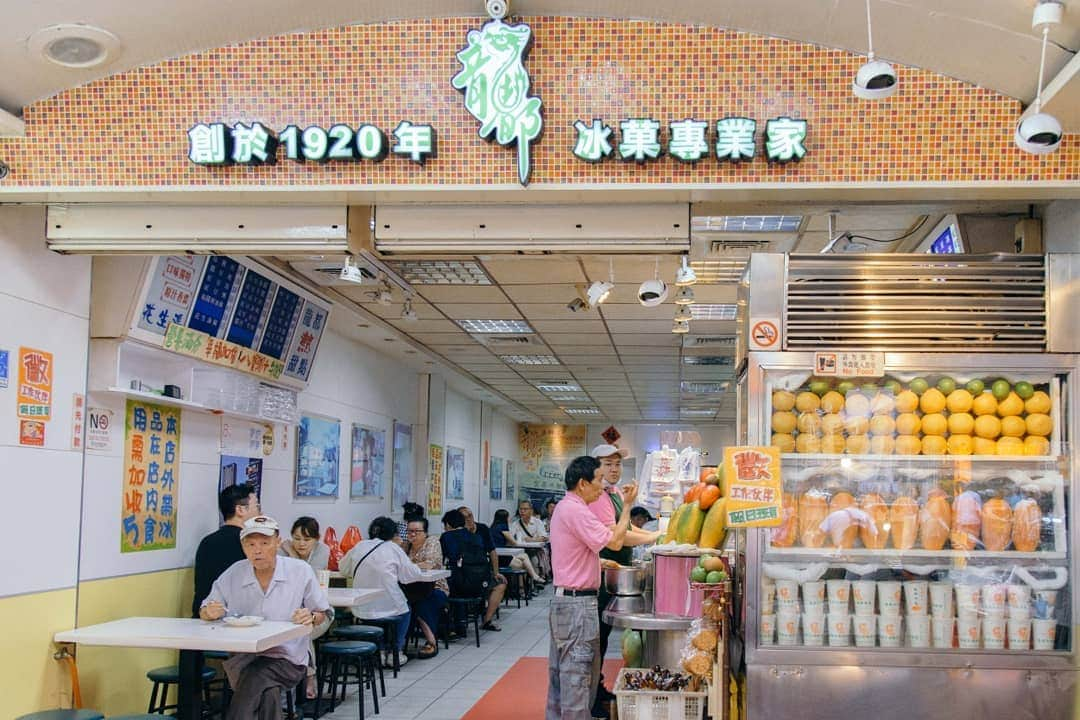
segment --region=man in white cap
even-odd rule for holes
[[[622,497],[617,487],[621,477],[623,458],[628,454],[626,450],[609,444],[603,444],[595,447],[590,454],[602,464],[597,474],[603,477],[603,491],[598,499],[589,504],[589,508],[602,524],[610,529],[614,528],[623,508]],[[627,531],[621,550],[601,549],[600,556],[602,564],[608,565],[614,563],[630,567],[634,562],[633,547],[653,543],[660,537],[660,533],[647,531],[631,526]],[[600,657],[605,655],[612,628],[602,617],[610,598],[603,583],[599,587],[598,602],[600,629]],[[609,713],[604,705],[610,703],[615,697],[606,687],[601,673],[592,711],[594,717],[608,717]]]
[[[305,561],[277,555],[280,544],[279,524],[271,517],[260,515],[245,521],[240,532],[240,540],[246,559],[234,563],[214,582],[209,595],[201,604],[199,615],[205,621],[216,621],[227,615],[236,616],[255,615],[271,621],[288,621],[303,625],[319,625],[333,616],[326,593],[319,585],[311,566]],[[232,656],[223,664],[234,692],[225,720],[281,720],[280,693],[282,689],[291,689],[306,677],[310,638],[302,636],[257,654],[238,654]]]

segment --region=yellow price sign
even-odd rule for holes
[[[724,495],[727,499],[727,527],[772,527],[781,525],[781,473],[779,448],[768,446],[738,446],[725,448],[723,465]]]

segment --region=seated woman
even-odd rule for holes
[[[544,505],[543,518],[545,529],[550,535],[550,523],[557,501],[553,499],[549,499]]]
[[[278,554],[307,562],[314,571],[327,570],[330,554],[329,547],[320,542],[320,527],[317,519],[303,515],[295,520],[290,533],[291,539],[282,540]],[[324,635],[330,626],[332,620],[328,618],[313,627],[310,639],[306,689],[306,695],[310,700],[316,697],[316,669],[314,640]]]
[[[397,536],[397,524],[392,518],[382,516],[374,519],[369,528],[369,539],[362,541],[352,548],[339,562],[339,567],[344,576],[351,579],[353,587],[376,588],[385,591],[372,601],[352,608],[352,615],[362,619],[391,619],[395,621],[396,641],[401,665],[407,661],[404,648],[411,617],[408,604],[400,585],[424,580],[423,571],[407,557],[404,551],[394,540]],[[384,665],[390,666],[393,661],[392,652],[386,652],[383,658]]]
[[[495,513],[490,529],[492,541],[496,548],[513,547],[517,545],[509,529],[509,514],[507,510],[501,509]],[[513,556],[506,565],[512,569],[522,569],[526,571],[535,584],[542,586],[544,582],[543,578],[539,575],[527,553],[521,553]]]
[[[439,614],[448,604],[449,590],[445,578],[433,583],[434,587],[428,593],[423,590],[431,584],[423,583],[415,585],[417,589],[416,596],[410,598],[410,604],[417,617],[417,623],[425,637],[426,645],[420,649],[417,658],[424,659],[434,657],[438,652],[438,642],[434,631],[438,628]],[[444,570],[444,564],[441,546],[438,538],[428,535],[428,519],[425,517],[409,520],[407,530],[409,559],[423,570]],[[414,586],[406,586],[406,594],[409,595],[409,588]]]
[[[510,526],[510,533],[516,543],[546,543],[548,539],[546,530],[542,521],[534,515],[532,504],[527,500],[521,500],[518,505],[518,512],[517,516]],[[541,574],[546,578],[551,577],[550,554],[547,546],[535,548],[527,548],[527,552],[539,569]]]

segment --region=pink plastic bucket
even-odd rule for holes
[[[700,617],[702,612],[703,590],[691,590],[689,580],[690,572],[698,564],[698,557],[691,556],[654,555],[654,613],[684,617]]]

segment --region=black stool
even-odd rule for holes
[[[462,598],[451,597],[448,604],[451,627],[456,627],[461,623],[465,624],[467,637],[467,626],[470,620],[473,622],[476,639],[476,646],[480,648],[480,619],[483,611],[484,599],[480,597]]]
[[[382,629],[383,635],[383,640],[381,648],[384,652],[392,652],[393,660],[393,677],[396,678],[400,669],[400,662],[399,649],[397,646],[397,619],[393,618],[378,618],[374,619],[358,618],[362,624],[361,627],[365,626],[371,626]]]
[[[334,627],[330,632],[331,636],[336,639],[352,641],[365,641],[375,644],[381,648],[385,638],[385,632],[380,628],[368,625],[346,625]],[[384,698],[386,695],[385,682],[382,664],[377,662],[381,694]]]
[[[315,708],[315,715],[320,716],[323,682],[329,680],[331,709],[335,706],[338,684],[341,684],[341,703],[345,698],[347,685],[355,683],[358,687],[358,703],[360,720],[364,719],[364,689],[366,684],[371,687],[375,714],[379,713],[378,695],[375,685],[375,669],[380,666],[379,648],[375,643],[363,641],[329,641],[322,644],[320,650],[318,687]]]
[[[500,573],[504,576],[508,578],[508,589],[514,592],[507,592],[503,600],[507,606],[512,599],[516,599],[517,603],[517,608],[520,609],[523,598],[527,607],[531,592],[531,579],[526,571],[521,569],[516,569],[508,568],[500,568]]]
[[[179,666],[165,666],[150,670],[146,674],[147,678],[153,682],[152,692],[146,713],[164,715],[167,710],[178,710],[178,704],[166,704],[170,685],[179,685]],[[203,702],[210,708],[209,689],[207,683],[216,677],[217,673],[213,668],[204,667],[202,671],[203,694],[204,694]],[[160,700],[158,697],[159,688],[161,692]]]
[[[31,713],[17,718],[14,720],[104,720],[104,715],[96,710],[80,709],[56,709]]]

